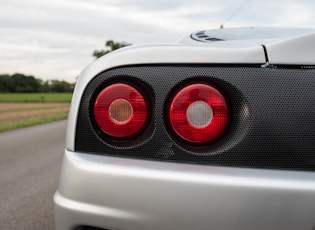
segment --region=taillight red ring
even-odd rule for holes
[[[147,110],[148,106],[144,96],[135,88],[127,84],[123,83],[117,83],[108,86],[100,92],[95,101],[94,106],[94,117],[97,124],[101,130],[112,137],[121,138],[131,137],[140,131],[143,127],[148,117],[148,112]]]
[[[211,142],[217,139],[226,129],[229,119],[229,109],[228,104],[223,95],[215,88],[207,84],[201,83],[189,85],[183,88],[171,99],[168,117],[172,130],[182,139],[193,144],[202,144]]]

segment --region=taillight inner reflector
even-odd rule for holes
[[[141,131],[146,122],[148,116],[148,112],[147,110],[148,106],[146,101],[143,95],[135,88],[127,84],[121,83],[115,83],[117,84],[110,85],[103,89],[97,97],[94,104],[94,117],[97,124],[103,132],[113,137],[121,138],[130,137],[136,134]]]
[[[124,124],[129,122],[132,117],[133,113],[133,108],[131,104],[126,100],[124,99],[116,99],[110,104],[109,109],[109,113],[110,117],[113,121],[114,122],[118,124]]]
[[[189,123],[191,125],[196,128],[202,128],[207,126],[211,121],[213,117],[213,113],[212,109],[206,102],[202,101],[196,101],[189,105],[186,112],[186,116]]]
[[[228,123],[230,111],[227,102],[222,94],[215,88],[207,84],[201,83],[189,85],[183,88],[171,99],[168,117],[172,130],[182,139],[191,143],[202,144],[211,142],[218,138],[225,130]]]

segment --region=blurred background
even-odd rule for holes
[[[35,230],[54,229],[53,206],[53,195],[57,188],[64,148],[66,120],[74,87],[81,70],[97,58],[113,50],[130,44],[151,43],[173,43],[182,37],[193,32],[208,29],[260,26],[293,27],[315,27],[315,0],[309,0],[150,0],[0,0],[0,189],[0,229],[30,229]],[[48,123],[37,127],[32,125]],[[17,128],[32,126],[24,129]]]

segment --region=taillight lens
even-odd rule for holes
[[[211,142],[218,138],[226,129],[229,119],[229,109],[228,104],[223,95],[215,88],[207,84],[201,83],[189,85],[183,88],[171,99],[168,117],[172,130],[182,139],[191,143],[200,144]]]
[[[148,106],[144,96],[135,88],[127,84],[121,83],[115,83],[117,84],[110,85],[103,89],[97,97],[94,106],[94,117],[97,124],[103,132],[113,137],[119,138],[123,138],[130,137],[140,132],[144,126],[148,118]]]

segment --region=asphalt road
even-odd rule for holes
[[[64,146],[66,121],[60,121],[52,123],[0,133],[0,230],[18,230],[50,230],[54,229],[53,208],[53,195],[57,188],[60,172]]]

